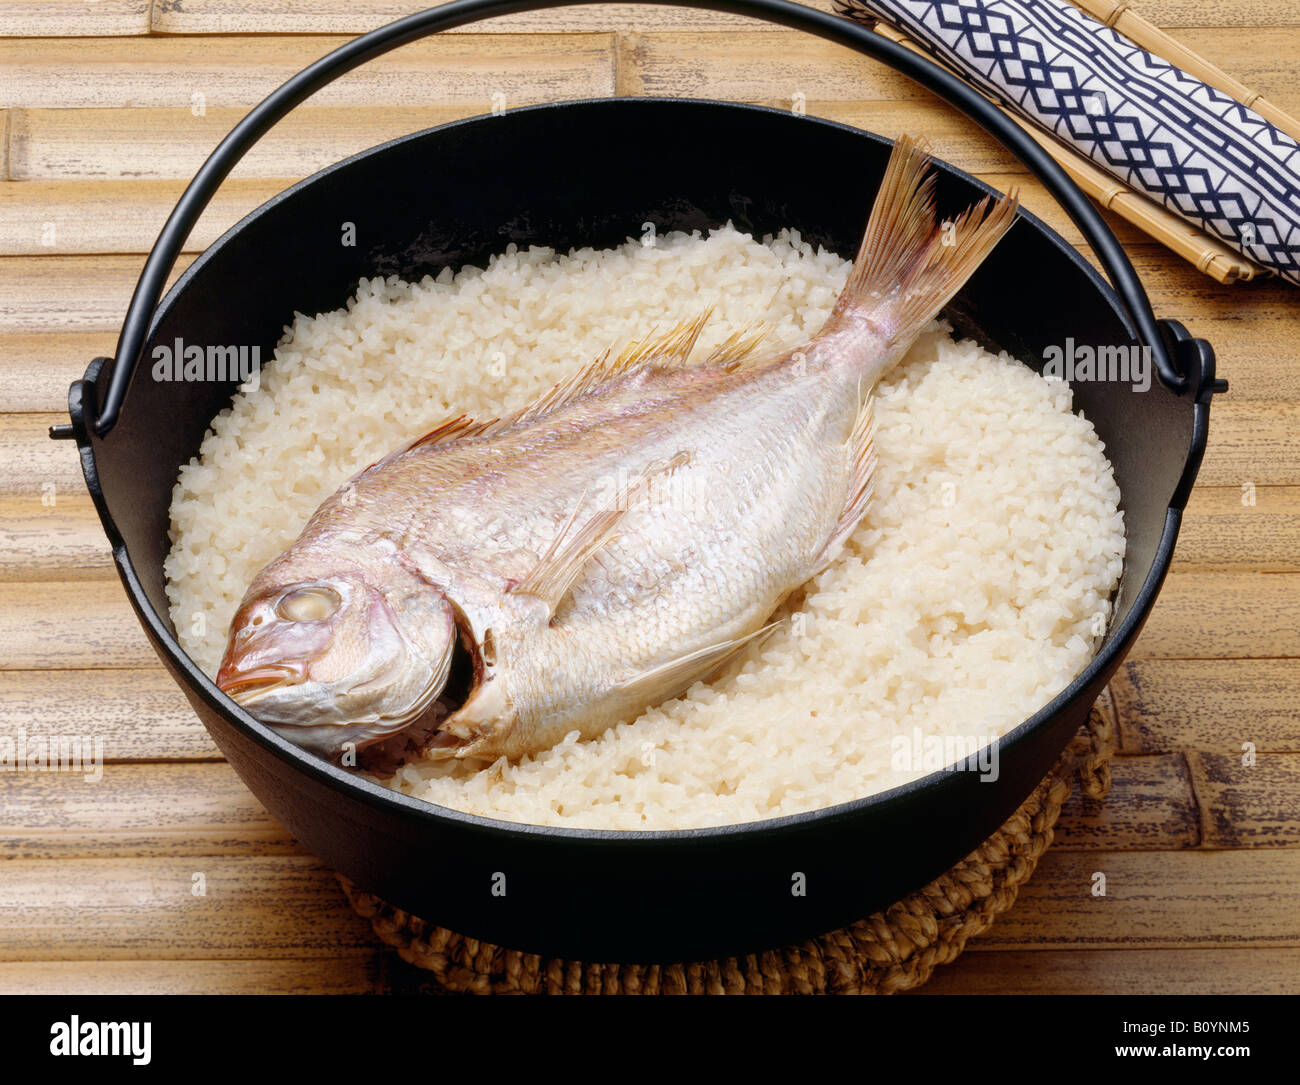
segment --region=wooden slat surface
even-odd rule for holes
[[[252,107],[292,75],[348,41],[347,36],[248,37],[235,49],[215,49],[208,37],[154,37],[98,40],[89,38],[0,39],[0,100],[15,108],[172,108],[193,112],[199,94],[204,108]],[[379,101],[405,106],[473,104],[488,112],[494,93],[503,94],[507,106],[533,100],[611,94],[614,81],[614,38],[607,34],[438,36],[406,45],[342,76],[311,97],[311,106],[366,105]]]
[[[1085,852],[1050,849],[1033,877],[1020,891],[1017,906],[1001,916],[987,933],[969,944],[970,952],[994,952],[1000,949],[1118,948],[1127,949],[1227,948],[1254,944],[1272,949],[1300,947],[1300,849],[1193,850],[1148,852]],[[1105,875],[1105,896],[1093,896],[1096,873]]]
[[[0,961],[49,961],[54,946],[59,959],[94,961],[151,958],[212,959],[302,957],[332,959],[369,953],[375,939],[367,923],[345,906],[340,908],[337,879],[313,857],[293,855],[240,857],[196,854],[182,857],[36,860],[5,859],[5,878],[0,888]],[[113,942],[103,940],[104,926],[113,930]]]
[[[31,37],[63,35],[99,37],[146,34],[152,29],[151,15],[155,0],[6,0],[0,8],[0,36]]]
[[[54,860],[144,857],[272,855],[306,854],[291,836],[268,815],[225,762],[165,763],[105,764],[99,772],[83,773],[81,781],[61,779],[57,774],[21,773],[6,794],[5,858]],[[170,816],[163,825],[157,819],[158,808],[168,809]],[[118,755],[105,741],[104,758]]]
[[[113,355],[119,328],[114,327],[88,332],[45,331],[0,333],[0,388],[4,388],[4,403],[8,413],[66,412],[69,382],[82,376],[92,358]]]
[[[884,100],[925,100],[929,93],[910,79],[855,52],[796,31],[776,29],[756,40],[747,32],[721,32],[705,35],[690,32],[628,33],[619,35],[619,92],[627,95],[709,98],[760,102],[792,109],[796,93],[818,103]],[[742,67],[730,62],[739,53],[745,53],[753,63]]]
[[[0,734],[13,736],[23,729],[55,739],[85,736],[90,729],[102,740],[105,758],[129,762],[208,760],[220,757],[217,749],[178,687],[155,659],[137,668],[80,667],[71,671],[52,668],[45,659],[40,670],[0,670]]]
[[[1300,570],[1300,550],[1294,543],[1300,535],[1300,489],[1288,486],[1255,485],[1242,487],[1204,485],[1196,488],[1187,507],[1177,550],[1180,568],[1265,571],[1269,572]]]
[[[1106,993],[1110,994],[1251,995],[1263,990],[1292,991],[1300,970],[1300,950],[1292,948],[1262,951],[1250,949],[1182,949],[1142,950],[1126,948],[1122,950],[1001,951],[997,953],[967,953],[951,964],[937,969],[931,981],[915,993],[922,994],[1030,994],[1041,995]]]
[[[40,257],[0,257],[0,334],[12,333],[112,331],[118,330],[143,264],[139,256],[105,256],[53,255]],[[192,257],[183,255],[177,262],[168,281],[168,287],[192,263]]]
[[[60,497],[57,487],[41,496],[55,502],[51,508],[34,497],[0,499],[0,581],[42,579],[78,580],[112,576],[111,554],[92,504],[69,487],[65,487],[62,508],[58,504]]]
[[[188,109],[78,108],[10,110],[8,177],[15,180],[189,179],[220,141],[244,115],[246,110],[209,105],[200,117]],[[306,107],[287,116],[235,166],[231,178],[298,178],[378,143],[465,116],[490,112],[490,98],[458,105],[396,106],[380,110],[351,107]]]
[[[140,253],[150,248],[187,183],[183,180],[133,181],[33,181],[0,183],[0,255],[43,255],[56,246],[59,252],[82,254]],[[289,185],[287,181],[257,179],[230,181],[219,189],[185,246],[187,252],[201,252],[231,225]]]
[[[1123,753],[1160,753],[1179,750],[1241,753],[1245,741],[1266,752],[1300,751],[1300,728],[1297,724],[1297,707],[1300,703],[1300,665],[1292,658],[1164,659],[1127,660],[1112,683],[1120,715]]]
[[[1300,753],[1278,754],[1247,758],[1243,752],[1225,754],[1188,752],[1188,767],[1204,818],[1202,839],[1207,846],[1217,848],[1293,847],[1300,843],[1300,827],[1293,800],[1300,788]]]
[[[1055,844],[1058,848],[1100,852],[1174,850],[1196,847],[1201,843],[1201,825],[1203,816],[1186,759],[1180,754],[1145,757],[1122,757],[1112,763],[1112,792],[1103,803],[1091,800],[1076,792],[1063,809],[1055,830]]]
[[[402,989],[396,974],[417,972],[391,954],[376,950],[369,955],[343,956],[336,959],[248,960],[189,960],[155,959],[115,961],[44,961],[0,962],[0,991],[13,994],[159,994],[170,995],[215,993],[256,995],[273,994],[368,994]]]
[[[153,16],[153,30],[166,33],[337,32],[359,33],[410,13],[414,8],[400,0],[325,0],[311,4],[280,0],[156,0]],[[758,21],[703,12],[683,12],[666,7],[611,4],[508,16],[462,29],[466,32],[526,32],[591,28],[631,31],[686,27],[692,32],[736,27],[757,34],[767,25]],[[1134,8],[1166,27],[1270,27],[1300,25],[1300,15],[1288,5],[1269,0],[1142,0]],[[831,11],[831,0],[809,0],[809,6]]]
[[[1211,659],[1242,658],[1253,654],[1271,657],[1300,657],[1300,573],[1184,573],[1171,571],[1162,589],[1158,608],[1154,609],[1130,656],[1131,660],[1164,659]]]
[[[159,33],[192,34],[225,33],[317,33],[326,32],[361,33],[420,9],[418,5],[395,0],[325,0],[311,3],[277,0],[158,0],[154,7],[153,30]],[[587,31],[630,31],[678,28],[686,21],[695,30],[742,29],[759,33],[768,25],[742,17],[710,12],[684,12],[671,6],[611,3],[503,16],[457,29],[447,33],[533,33]],[[809,5],[829,10],[829,0],[812,0]]]
[[[415,9],[400,0],[1,0],[0,5],[0,733],[102,740],[102,774],[0,773],[0,992],[428,991],[427,977],[399,961],[348,908],[332,875],[270,818],[234,775],[149,647],[121,588],[72,448],[45,440],[47,426],[64,418],[67,386],[95,356],[109,354],[144,255],[188,178],[248,108],[286,77],[354,34]],[[1232,393],[1215,401],[1205,466],[1188,506],[1174,566],[1146,628],[1114,681],[1120,742],[1106,801],[1071,797],[1056,828],[1056,842],[1010,912],[931,982],[927,992],[1300,992],[1300,317],[1294,288],[1270,280],[1232,288],[1215,283],[1110,215],[1160,316],[1175,317],[1212,342]],[[721,97],[807,112],[883,133],[925,132],[939,155],[1000,189],[1020,184],[1025,205],[1078,247],[1081,235],[1010,154],[954,110],[933,101],[908,81],[837,46],[738,17],[648,5],[597,5],[512,16],[401,48],[306,102],[247,156],[198,224],[175,274],[240,216],[312,171],[392,137],[490,110],[498,93],[508,106],[618,93]],[[1300,112],[1300,8],[1264,0],[1137,0],[1136,9],[1284,108]],[[1107,896],[1092,896],[1094,873],[1106,874]]]

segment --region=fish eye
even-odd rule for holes
[[[341,598],[337,592],[330,588],[321,586],[307,588],[295,589],[282,596],[275,607],[276,613],[285,620],[295,622],[318,621],[329,617],[336,612],[341,603]]]

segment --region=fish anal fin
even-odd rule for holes
[[[869,394],[862,403],[846,444],[849,476],[845,503],[830,537],[818,556],[816,566],[818,571],[836,557],[844,543],[861,521],[869,506],[874,487],[876,460],[874,446],[874,397]]]
[[[690,652],[656,665],[626,680],[617,687],[618,694],[645,706],[657,705],[682,693],[696,681],[707,677],[752,642],[769,634],[780,625],[779,621],[764,626],[746,635],[721,641]]]

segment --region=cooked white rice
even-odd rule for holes
[[[1125,542],[1117,486],[1093,426],[1072,411],[1068,385],[1043,379],[1007,355],[992,355],[935,323],[878,391],[878,476],[873,504],[842,557],[786,609],[802,614],[719,676],[591,741],[569,740],[518,765],[407,764],[389,785],[444,806],[519,822],[624,829],[665,829],[736,823],[820,808],[885,790],[953,761],[935,759],[945,736],[948,754],[1006,733],[1060,692],[1091,659],[1120,575]],[[448,270],[413,285],[394,278],[363,281],[345,310],[295,318],[260,381],[217,418],[196,459],[182,469],[172,501],[172,549],[166,564],[173,619],[186,649],[210,675],[216,672],[230,619],[252,575],[290,543],[319,503],[356,471],[454,411],[489,417],[520,405],[609,346],[715,307],[701,351],[756,318],[773,325],[772,341],[790,346],[821,326],[847,276],[849,263],[785,233],[760,242],[727,226],[706,236],[674,234],[605,251],[508,250],[483,269]]]

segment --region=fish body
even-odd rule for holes
[[[944,230],[935,225],[927,157],[913,142],[901,139],[893,154],[850,280],[824,328],[808,342],[790,350],[764,351],[759,335],[738,334],[703,360],[692,355],[706,316],[595,362],[519,413],[484,423],[455,418],[356,475],[317,510],[294,545],[256,576],[236,616],[217,683],[252,713],[305,746],[328,756],[382,742],[426,722],[419,753],[427,757],[515,758],[550,747],[575,729],[587,738],[687,689],[757,636],[786,597],[833,561],[867,509],[872,484],[871,390],[1014,221],[1015,197],[973,209]],[[459,704],[443,696],[455,667],[466,685]]]

